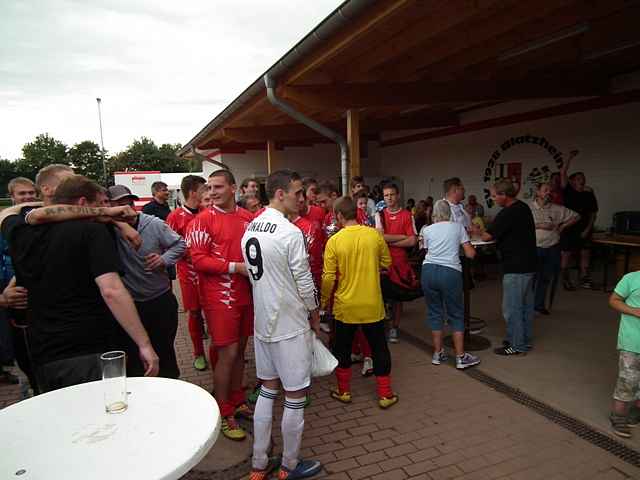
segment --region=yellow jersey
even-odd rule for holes
[[[331,237],[326,244],[324,255],[324,264],[321,287],[322,305],[325,309],[330,301],[335,288],[333,311],[335,318],[345,323],[356,324],[372,323],[384,319],[385,313],[380,284],[380,270],[391,266],[391,259],[388,247],[382,235],[376,230],[368,226],[354,225],[345,227]]]

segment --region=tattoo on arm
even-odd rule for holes
[[[55,216],[61,214],[77,214],[83,216],[100,216],[105,215],[106,211],[105,207],[97,207],[75,206],[61,206],[54,207],[45,207],[44,210],[45,215],[50,216]]]

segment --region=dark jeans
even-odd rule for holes
[[[538,268],[535,279],[535,309],[539,310],[545,308],[546,304],[547,293],[548,287],[552,279],[555,275],[559,274],[561,265],[561,249],[559,244],[548,248],[537,248],[538,264]]]
[[[135,302],[136,307],[142,323],[148,333],[153,347],[159,358],[159,376],[169,378],[179,378],[180,372],[178,367],[174,344],[178,325],[178,302],[170,290],[164,294],[152,300],[141,302]],[[139,356],[137,347],[128,335],[125,341],[127,345],[126,349],[128,354],[127,365],[127,376],[144,376],[144,368]]]
[[[440,265],[427,263],[422,266],[422,286],[427,304],[431,331],[442,331],[445,312],[453,331],[458,332],[465,331],[464,315],[463,273],[452,268]]]
[[[92,381],[100,380],[102,376],[100,358],[100,354],[91,354],[50,362],[37,367],[38,384],[42,393],[75,385]]]
[[[345,323],[336,319],[335,324],[335,338],[333,352],[339,363],[339,368],[351,368],[351,357],[353,340],[358,327],[361,327],[371,349],[374,368],[374,375],[379,376],[389,376],[391,369],[391,359],[385,335],[383,320],[371,323],[363,324],[353,324]]]

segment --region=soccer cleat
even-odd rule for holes
[[[278,480],[294,480],[306,478],[313,476],[319,473],[322,468],[322,464],[316,460],[299,460],[297,466],[292,470],[287,469],[285,466],[281,466],[277,476]]]
[[[448,361],[448,356],[444,350],[444,349],[439,352],[434,352],[432,358],[432,364],[435,365],[439,365]]]
[[[200,356],[196,357],[193,364],[195,369],[201,371],[203,371],[207,369],[207,364],[206,360],[204,356]]]
[[[394,405],[399,401],[399,397],[395,394],[394,394],[390,397],[379,397],[378,402],[379,407],[383,409],[387,409]]]
[[[234,417],[230,416],[222,419],[221,426],[221,430],[224,436],[231,440],[238,441],[243,441],[246,437],[246,433],[238,424]]]
[[[627,423],[628,420],[626,416],[620,415],[616,415],[612,413],[609,418],[610,420],[612,429],[615,434],[623,438],[631,438],[631,431],[629,426]]]
[[[281,457],[270,457],[266,468],[261,470],[257,469],[252,469],[249,476],[249,480],[264,480],[269,479],[272,472],[280,466],[281,461]]]
[[[388,341],[391,343],[397,343],[399,342],[398,333],[398,329],[396,328],[390,328],[389,331],[389,336]]]
[[[456,356],[456,368],[462,370],[479,364],[480,360],[478,357],[465,352],[462,356]]]
[[[253,411],[249,405],[245,403],[242,404],[236,407],[234,416],[237,417],[243,418],[248,420],[252,420],[253,418]]]
[[[333,389],[330,394],[331,398],[332,398],[341,402],[342,403],[351,403],[352,399],[351,393],[349,392],[345,392],[341,393],[337,390],[339,389]]]
[[[374,371],[373,368],[373,361],[371,357],[364,357],[363,366],[361,370],[361,372],[362,376],[367,377],[372,375]]]

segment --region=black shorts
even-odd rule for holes
[[[582,229],[571,228],[561,234],[560,247],[561,245],[561,251],[566,252],[573,252],[578,251],[584,249],[588,247],[591,239],[591,233],[584,239],[581,235],[583,231]]]

